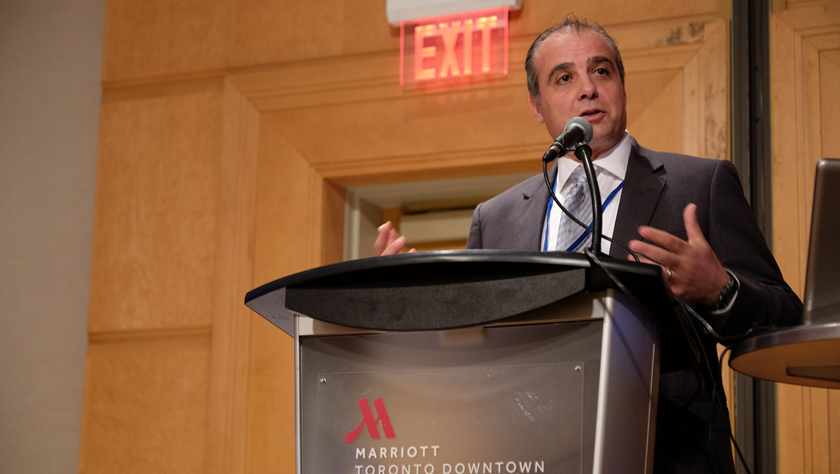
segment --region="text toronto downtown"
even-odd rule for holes
[[[516,474],[545,473],[544,461],[492,461],[490,462],[478,462],[446,463],[438,464],[433,463],[379,464],[367,464],[355,465],[355,474]],[[356,448],[356,459],[376,460],[387,459],[424,459],[437,458],[439,446],[404,447]]]

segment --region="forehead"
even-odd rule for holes
[[[592,30],[576,31],[569,31],[563,30],[553,34],[545,40],[536,53],[536,63],[539,73],[551,70],[557,66],[562,64],[572,67],[582,67],[587,65],[591,59],[606,57],[615,65],[614,51],[603,37]]]

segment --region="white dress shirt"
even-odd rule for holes
[[[609,195],[624,181],[631,149],[631,141],[629,133],[625,130],[625,134],[620,142],[597,158],[593,163],[602,170],[598,177],[598,184],[602,200],[606,200]],[[541,248],[545,251],[556,251],[557,237],[561,217],[563,212],[550,197],[543,229],[543,239]],[[568,179],[576,167],[583,165],[574,159],[565,156],[558,159],[554,167],[557,174],[554,191],[561,203],[565,204],[564,199],[566,193],[573,184]],[[602,218],[602,235],[612,237],[620,201],[623,190],[619,190],[612,200],[604,210]],[[606,254],[610,251],[611,243],[603,239],[601,246],[602,253]]]

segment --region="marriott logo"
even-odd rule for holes
[[[348,433],[345,438],[345,443],[352,443],[358,438],[364,428],[366,427],[371,438],[380,440],[381,436],[377,425],[381,424],[386,438],[395,438],[395,434],[382,398],[377,399],[373,402],[377,415],[375,419],[373,415],[367,397],[359,399],[358,403],[362,416],[362,420],[356,429]]]

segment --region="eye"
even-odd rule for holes
[[[572,77],[568,74],[562,74],[564,75],[559,75],[557,78],[557,83],[560,84],[564,84],[569,82],[571,78]]]
[[[595,75],[603,76],[608,75],[609,75],[610,71],[606,68],[599,68],[595,70]]]

